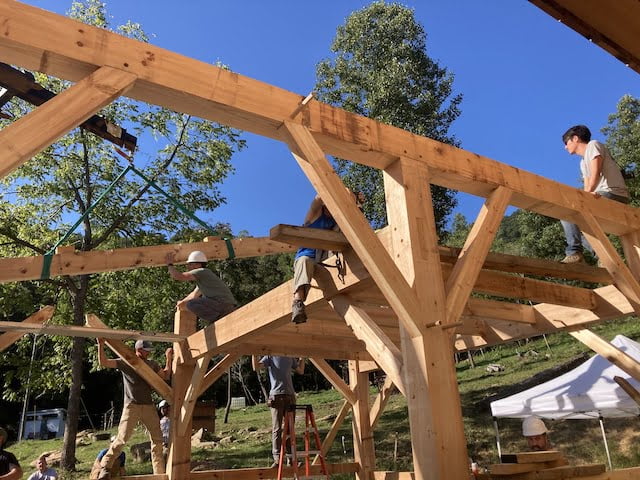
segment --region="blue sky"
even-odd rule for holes
[[[578,186],[578,158],[569,156],[564,150],[560,137],[573,124],[588,124],[596,139],[603,139],[600,131],[624,94],[640,95],[640,76],[604,51],[524,0],[421,0],[400,2],[414,9],[416,17],[427,33],[427,54],[455,74],[454,91],[463,94],[462,113],[451,129],[465,149],[567,184]],[[106,0],[114,26],[130,19],[141,24],[155,45],[207,62],[221,61],[239,73],[306,96],[314,88],[316,63],[331,55],[329,48],[337,28],[352,12],[368,5],[369,1],[350,0],[300,1],[286,0]],[[232,159],[237,172],[221,187],[229,203],[204,218],[211,222],[229,222],[236,233],[244,229],[254,236],[267,236],[270,228],[279,223],[300,224],[315,192],[284,145],[275,141],[247,134],[248,148]],[[483,200],[461,194],[457,210],[473,221]],[[63,14],[69,8],[70,0],[27,0],[26,3]]]

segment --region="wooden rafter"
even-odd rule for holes
[[[125,362],[132,368],[159,394],[168,401],[172,401],[172,389],[155,371],[139,358],[135,354],[134,350],[125,345],[122,341],[111,338],[103,337],[107,346],[112,350]],[[87,314],[85,318],[86,324],[94,328],[104,328],[106,333],[108,328],[98,317],[93,314]]]
[[[22,324],[31,326],[35,326],[39,328],[53,316],[55,309],[53,306],[46,306],[23,320]],[[0,335],[0,352],[5,350],[26,334],[29,330],[25,331],[8,331]],[[0,331],[3,331],[2,326],[10,322],[0,322]]]
[[[4,177],[69,131],[79,125],[99,110],[126,92],[136,82],[136,75],[108,66],[103,66],[54,98],[0,131],[0,177]]]

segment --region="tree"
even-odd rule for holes
[[[347,110],[443,142],[456,145],[456,139],[447,132],[460,113],[461,95],[453,95],[453,75],[426,54],[426,35],[422,26],[415,20],[413,10],[399,4],[378,1],[348,16],[344,25],[339,26],[331,48],[336,58],[323,60],[318,64],[316,89],[319,99]],[[382,175],[379,170],[338,159],[335,167],[347,185],[366,194],[365,213],[376,228],[386,224],[386,216]],[[454,192],[434,185],[432,189],[437,228],[442,231],[446,219],[456,204]]]
[[[625,94],[618,103],[617,111],[609,116],[607,125],[601,130],[607,137],[606,143],[611,152],[613,157],[626,174],[626,182],[634,205],[640,205],[640,99]]]
[[[78,250],[87,251],[105,247],[118,241],[134,245],[150,233],[161,235],[186,222],[184,216],[140,178],[129,176],[117,181],[107,200],[100,203],[89,213],[89,207],[114,180],[127,164],[107,143],[80,129],[71,132],[3,180],[0,205],[0,236],[23,254],[27,251],[41,255],[47,252],[69,227],[69,220],[84,214],[82,232],[74,235],[73,240]],[[157,184],[192,210],[212,211],[225,200],[217,187],[232,170],[230,159],[233,153],[245,145],[238,132],[223,126],[157,107],[144,105],[127,99],[119,99],[100,112],[108,121],[149,137],[135,159],[138,167]],[[74,470],[75,441],[83,374],[85,339],[61,340],[65,346],[61,353],[69,360],[56,372],[60,377],[60,383],[69,386],[68,415],[63,448],[62,467]],[[87,305],[100,309],[99,301],[92,302],[95,287],[107,281],[108,275],[99,276],[82,275],[44,280],[61,292],[55,321],[82,326]],[[105,5],[98,0],[74,1],[68,14],[73,18],[104,29],[110,29]],[[143,41],[148,41],[139,24],[129,22],[117,28],[118,33]],[[37,81],[50,91],[59,92],[66,88],[68,83],[36,73]],[[16,99],[9,107],[15,119],[27,113],[32,107]],[[132,322],[139,321],[138,329],[147,329],[139,318],[130,317]]]

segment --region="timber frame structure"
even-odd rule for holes
[[[196,330],[195,317],[178,310],[173,333],[112,331],[94,315],[88,315],[86,328],[46,325],[54,310],[48,306],[22,322],[0,322],[0,352],[28,331],[107,338],[109,347],[136,368],[138,360],[121,340],[135,338],[174,342],[174,373],[171,387],[141,366],[139,372],[172,405],[171,444],[166,474],[135,477],[154,480],[275,478],[274,469],[190,472],[191,417],[196,400],[242,354],[306,355],[346,399],[322,447],[328,449],[342,421],[351,409],[354,438],[354,463],[330,466],[331,473],[352,472],[360,479],[387,478],[386,472],[376,472],[373,430],[394,385],[407,397],[415,472],[397,474],[393,478],[453,480],[470,478],[453,353],[563,329],[640,380],[640,365],[588,329],[589,325],[640,312],[640,211],[509,166],[487,158],[350,113],[247,77],[11,0],[0,3],[0,61],[77,83],[0,132],[0,175],[5,176],[118,97],[123,95],[285,142],[340,226],[342,234],[285,226],[275,226],[270,239],[233,240],[237,257],[292,251],[292,245],[327,246],[342,252],[346,271],[342,282],[335,272],[319,267],[307,302],[308,322],[300,325],[290,324],[292,286],[287,282],[204,329]],[[606,268],[597,268],[489,253],[493,238],[509,205],[578,223]],[[52,260],[51,275],[71,275],[164,265],[164,253],[173,250],[179,263],[196,247],[212,258],[227,258],[225,242],[212,238],[198,244],[160,246],[85,253],[62,246]],[[389,226],[375,233],[348,195],[326,156],[333,155],[383,170]],[[438,246],[429,184],[435,184],[487,198],[462,249]],[[43,257],[0,259],[0,282],[40,279]],[[388,380],[372,406],[368,400],[368,370],[382,368]],[[577,288],[530,277],[578,279],[599,284],[596,288]],[[341,379],[324,360],[349,360],[349,384]],[[589,479],[631,479],[640,468],[598,475]],[[607,238],[607,232],[620,236],[627,262],[623,261]],[[520,303],[474,298],[474,291],[528,302]],[[211,357],[223,353],[225,358],[209,370]]]

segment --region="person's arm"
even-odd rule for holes
[[[191,292],[185,297],[181,300],[178,300],[176,304],[178,308],[182,309],[188,301],[199,297],[201,296],[201,293],[198,287],[196,286],[192,292]]]
[[[117,362],[115,359],[111,359],[107,357],[104,350],[104,345],[105,341],[102,337],[97,339],[98,345],[98,362],[101,367],[106,368],[117,368]]]
[[[164,369],[160,370],[158,373],[163,380],[167,380],[170,378],[171,374],[173,355],[173,349],[168,347],[165,353],[166,361]]]
[[[590,176],[584,178],[584,190],[588,192],[593,193],[599,182],[602,174],[603,157],[597,154],[589,163],[589,168]]]
[[[18,465],[12,464],[11,467],[10,471],[6,474],[4,475],[0,475],[0,480],[19,480],[23,477],[23,472],[20,466]]]
[[[165,257],[165,260],[168,266],[168,271],[172,279],[183,282],[186,281],[196,281],[194,275],[188,272],[182,272],[175,268],[173,264],[175,254],[172,252],[168,252]]]
[[[253,370],[257,372],[258,371],[261,369],[265,368],[265,365],[260,361],[258,356],[256,355],[252,355],[252,364]]]
[[[298,359],[298,364],[294,371],[295,372],[301,375],[304,374],[305,364],[305,359],[302,357]]]
[[[324,204],[319,195],[317,195],[312,202],[306,215],[304,221],[304,225],[308,225],[318,218],[322,212],[322,208]]]

